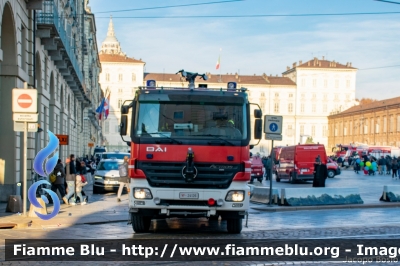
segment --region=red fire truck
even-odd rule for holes
[[[189,217],[206,217],[213,219],[220,217],[227,222],[227,230],[231,233],[240,233],[242,229],[242,220],[246,215],[249,205],[249,188],[247,184],[250,179],[251,165],[249,154],[251,134],[250,117],[250,105],[245,88],[237,89],[234,83],[228,83],[228,89],[195,88],[194,83],[197,76],[207,80],[207,76],[180,70],[181,75],[189,82],[189,88],[158,88],[155,81],[147,81],[147,87],[142,87],[137,90],[135,98],[121,108],[120,134],[130,147],[131,156],[129,164],[130,189],[129,200],[129,209],[132,226],[135,232],[148,232],[152,218]],[[261,109],[254,110],[254,139],[261,139],[262,133]]]

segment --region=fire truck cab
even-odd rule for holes
[[[197,76],[207,79],[207,76],[183,71],[179,71],[189,82],[189,88],[174,88],[156,87],[156,80],[150,86],[138,88],[134,99],[124,103],[121,112],[120,134],[130,147],[131,156],[129,166],[130,187],[129,200],[129,209],[133,230],[138,233],[147,232],[153,218],[194,217],[220,218],[227,221],[227,230],[231,233],[240,233],[242,229],[242,220],[245,216],[249,207],[249,188],[247,184],[250,179],[251,169],[249,154],[251,136],[250,115],[250,105],[245,88],[230,87],[223,89],[194,88],[194,81]],[[261,110],[254,110],[254,139],[261,139],[262,129]]]

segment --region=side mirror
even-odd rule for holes
[[[254,130],[254,139],[261,139],[262,137],[262,119],[255,119]]]
[[[126,114],[125,115],[121,115],[120,131],[120,135],[122,136],[126,136],[127,134],[128,117]]]
[[[124,115],[128,114],[129,112],[129,106],[124,105],[122,106],[121,107],[121,114]]]
[[[262,118],[262,111],[260,109],[256,109],[255,111],[254,109],[254,117],[257,118]]]

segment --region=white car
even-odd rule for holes
[[[114,159],[104,159],[99,162],[94,176],[93,193],[101,193],[105,191],[114,191],[118,190],[119,186],[119,177],[120,177],[119,173],[118,166],[122,164],[124,160]]]
[[[129,159],[130,158],[130,154],[128,153],[116,151],[112,152],[103,152],[100,156],[101,160],[106,159],[117,159],[124,160],[122,159],[126,156],[128,156]]]

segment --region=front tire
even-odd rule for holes
[[[228,233],[234,234],[238,234],[241,233],[242,227],[242,219],[238,218],[234,218],[230,219],[227,219],[227,229]]]
[[[335,172],[332,170],[328,170],[327,174],[329,178],[334,178],[335,176]]]
[[[94,186],[93,184],[93,194],[99,194],[104,193],[104,190],[101,188],[97,186]]]
[[[292,172],[290,175],[289,181],[291,184],[295,184],[296,182],[296,178],[295,180],[294,175]]]
[[[276,181],[279,182],[282,180],[279,178],[277,171],[275,174],[276,176]]]
[[[148,232],[151,224],[151,217],[147,216],[143,216],[135,213],[131,213],[131,219],[132,227],[136,234],[137,233],[143,233]]]

